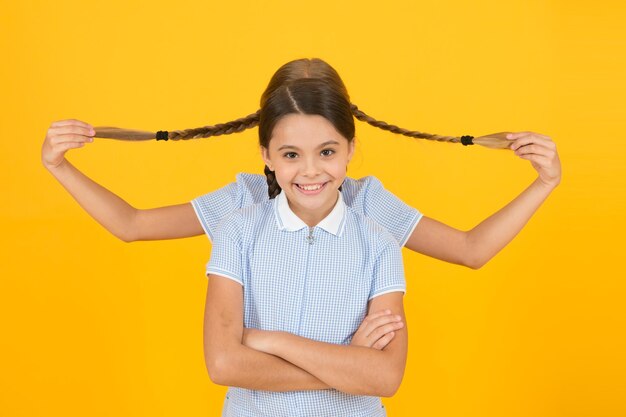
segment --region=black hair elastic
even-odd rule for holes
[[[461,143],[465,146],[475,144],[471,141],[474,137],[469,135],[465,135],[461,137]]]
[[[167,141],[168,139],[168,131],[158,131],[156,134],[156,140],[163,140]]]

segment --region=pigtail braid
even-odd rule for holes
[[[507,149],[511,146],[511,141],[506,139],[506,135],[512,132],[501,132],[475,138],[469,135],[460,137],[439,135],[407,130],[394,125],[391,125],[383,121],[379,121],[366,114],[355,105],[351,103],[351,110],[353,115],[359,120],[381,129],[395,133],[415,138],[431,140],[442,142],[455,143],[461,143],[464,145],[471,145],[476,144],[495,149]]]
[[[197,128],[181,130],[169,131],[169,140],[185,140],[199,138],[203,138],[228,134],[237,133],[250,128],[257,126],[259,122],[260,110],[256,110],[258,111],[243,118],[240,118],[230,122]]]
[[[264,173],[265,173],[268,186],[268,191],[269,199],[272,199],[279,195],[281,191],[281,188],[276,180],[274,172],[269,169],[267,164],[264,169]]]
[[[95,138],[107,138],[128,141],[167,140],[185,140],[237,133],[259,125],[261,109],[245,117],[221,124],[181,130],[152,132],[105,126],[95,127]],[[512,132],[501,132],[475,138],[468,136],[459,137],[438,135],[409,130],[374,119],[362,111],[355,105],[351,103],[351,111],[355,118],[378,128],[394,133],[416,138],[452,143],[461,143],[465,145],[476,144],[495,149],[508,149],[511,142],[506,139],[506,134]]]
[[[260,116],[260,109],[255,112],[245,117],[228,122],[211,126],[207,126],[182,130],[151,132],[127,129],[105,126],[95,127],[95,138],[106,138],[130,141],[160,140],[184,140],[209,137],[237,133],[254,127],[259,124]]]
[[[443,136],[434,134],[424,133],[417,131],[410,131],[395,125],[391,125],[383,121],[379,121],[366,114],[355,105],[351,103],[351,109],[354,116],[359,120],[381,129],[411,137],[439,141],[457,143],[461,141],[461,137]]]

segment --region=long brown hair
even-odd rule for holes
[[[258,126],[261,111],[271,94],[282,86],[300,79],[318,79],[344,96],[350,102],[347,90],[337,71],[324,61],[318,58],[304,58],[291,61],[283,65],[275,72],[261,97],[260,103],[261,109],[244,117],[225,123],[181,130],[151,132],[104,126],[95,127],[96,132],[95,137],[135,141],[152,140],[183,140],[201,138],[235,133]],[[477,144],[491,148],[505,149],[509,148],[511,142],[505,139],[506,134],[511,132],[502,132],[474,138],[468,135],[459,137],[438,135],[409,130],[373,118],[362,111],[355,104],[350,103],[350,110],[353,116],[359,120],[381,129],[410,137],[452,143],[461,143],[465,145]]]

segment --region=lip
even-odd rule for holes
[[[292,185],[301,193],[305,195],[316,195],[322,192],[326,187],[328,183],[329,182],[324,182],[320,188],[316,190],[310,190],[312,191],[302,189],[296,182]],[[306,185],[316,185],[321,183],[316,183],[314,184],[303,184]]]

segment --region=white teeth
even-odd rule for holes
[[[297,185],[301,188],[307,191],[312,191],[320,189],[322,186],[322,184],[319,184],[315,185]]]

